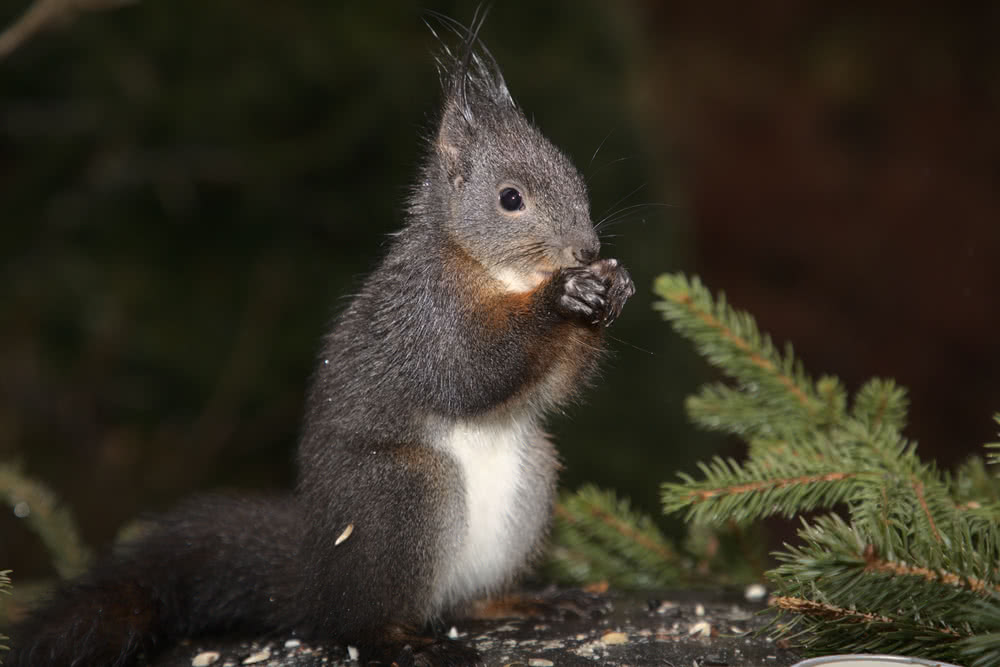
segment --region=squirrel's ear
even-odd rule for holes
[[[434,148],[448,177],[450,183],[454,188],[458,188],[468,179],[469,162],[467,158],[468,148],[472,143],[473,128],[470,115],[454,100],[450,100],[445,103],[444,110],[435,142]]]

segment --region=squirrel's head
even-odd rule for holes
[[[433,188],[435,204],[447,212],[440,219],[444,232],[512,291],[531,290],[558,268],[588,264],[598,258],[600,244],[591,220],[585,184],[572,163],[540,133],[513,101],[499,69],[488,50],[478,42],[474,31],[466,31],[465,53],[456,58],[446,46],[438,60],[444,89],[444,101],[440,122],[432,139],[423,187]]]

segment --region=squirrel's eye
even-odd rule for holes
[[[523,199],[520,192],[514,188],[509,187],[502,189],[499,195],[499,201],[502,208],[507,211],[512,212],[524,209]]]

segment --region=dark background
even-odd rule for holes
[[[420,13],[427,5],[467,22],[473,3],[146,0],[118,10],[92,13],[34,38],[0,64],[0,460],[17,460],[67,501],[90,544],[107,543],[124,522],[202,488],[287,489],[303,394],[323,330],[396,227],[439,96],[431,38]],[[852,389],[872,375],[893,376],[912,389],[911,433],[923,453],[949,466],[995,436],[991,414],[1000,408],[1000,67],[998,10],[983,2],[894,12],[871,3],[722,3],[496,2],[483,33],[519,103],[588,178],[595,220],[624,205],[651,204],[609,231],[605,254],[619,257],[632,271],[640,291],[612,330],[615,357],[586,402],[550,422],[566,464],[564,482],[615,486],[655,513],[658,484],[713,452],[740,448],[693,430],[684,419],[681,401],[711,373],[651,310],[651,281],[661,271],[692,270],[751,313],[781,342],[790,340],[812,373],[839,373]],[[0,519],[0,564],[25,577],[49,573],[41,547],[9,514]],[[28,6],[17,2],[0,7],[0,24],[6,25]]]

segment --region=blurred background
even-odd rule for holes
[[[473,2],[145,1],[115,9],[83,13],[33,37],[0,62],[0,461],[15,461],[65,499],[90,545],[108,544],[123,523],[201,489],[289,489],[303,397],[322,333],[396,229],[439,99],[433,39],[421,20],[427,7],[468,22],[476,8]],[[605,254],[622,259],[640,290],[612,331],[615,356],[586,402],[551,419],[570,489],[585,481],[615,488],[657,514],[657,485],[715,452],[739,453],[740,446],[694,430],[684,418],[682,400],[712,373],[651,309],[652,278],[664,271],[692,271],[750,313],[780,342],[791,341],[810,372],[839,374],[853,390],[871,375],[893,376],[912,391],[911,434],[925,456],[949,466],[997,437],[992,417],[1000,402],[1000,4],[968,3],[889,10],[890,3],[761,2],[756,3],[557,0],[549,3],[498,0],[482,33],[519,103],[553,141],[567,152],[588,179],[595,220],[628,205],[632,215],[608,230]],[[43,548],[9,511],[0,515],[0,565],[25,578],[52,574]],[[14,0],[0,5],[0,26],[10,25],[30,4]]]

